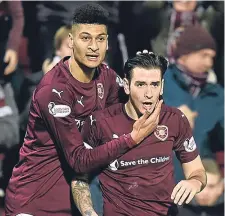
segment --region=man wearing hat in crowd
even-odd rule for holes
[[[193,130],[193,134],[199,149],[201,157],[211,156],[215,152],[224,151],[224,90],[220,85],[216,83],[216,79],[211,79],[211,71],[213,66],[214,58],[216,54],[216,45],[214,40],[210,34],[205,29],[198,25],[194,26],[189,26],[183,30],[177,40],[175,50],[175,64],[170,65],[164,76],[165,83],[164,88],[164,96],[163,94],[164,102],[168,105],[177,107],[186,115]],[[175,171],[175,176],[177,181],[181,180],[183,175],[182,170],[179,166],[179,162],[174,159]]]

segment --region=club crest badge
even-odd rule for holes
[[[98,83],[97,85],[97,89],[99,98],[103,99],[104,95],[104,88],[102,83]]]
[[[168,135],[168,127],[164,125],[158,125],[155,131],[154,130],[154,134],[159,140],[164,141],[167,139]]]

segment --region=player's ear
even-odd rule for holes
[[[72,50],[73,46],[73,37],[72,33],[69,33],[68,39],[69,38],[68,42],[69,48],[71,48]]]
[[[164,79],[162,79],[161,84],[161,88],[160,95],[163,95],[164,82]]]
[[[130,93],[129,86],[129,82],[127,78],[125,78],[123,79],[124,89],[125,92],[128,96]]]

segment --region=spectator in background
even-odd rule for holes
[[[0,1],[0,182],[1,196],[4,196],[4,191],[7,185],[9,176],[11,173],[11,169],[13,162],[16,158],[11,157],[7,165],[8,169],[3,171],[3,164],[6,159],[6,155],[10,155],[11,150],[19,143],[19,117],[18,110],[16,104],[13,90],[12,86],[10,82],[11,75],[16,69],[18,61],[18,51],[20,43],[21,36],[23,29],[24,22],[23,9],[20,1]]]
[[[119,6],[120,28],[120,32],[124,34],[128,56],[130,58],[134,56],[138,50],[149,49],[147,50],[152,50],[150,44],[150,40],[155,37],[156,37],[160,29],[158,20],[160,20],[159,12],[166,2],[162,1],[121,1]]]
[[[23,9],[21,3],[21,1],[1,1],[0,4],[0,30],[1,28],[0,35],[0,77],[2,78],[9,75],[10,74],[15,71],[18,61],[18,51],[20,43],[21,36],[23,31],[24,22]]]
[[[175,55],[176,63],[171,65],[170,66],[165,75],[164,100],[167,105],[178,107],[187,117],[193,130],[194,137],[200,151],[200,155],[203,157],[210,155],[214,152],[224,150],[224,91],[222,87],[215,83],[210,83],[208,80],[209,73],[207,72],[213,65],[213,60],[216,54],[216,45],[214,40],[210,34],[203,28],[197,25],[198,26],[191,26],[187,27],[177,40]],[[175,162],[176,172],[175,172],[177,180],[182,179],[182,174],[178,161]]]
[[[54,45],[55,55],[52,60],[52,62],[50,59],[46,59],[43,64],[42,71],[43,69],[44,74],[46,73],[54,67],[60,60],[66,56],[71,56],[71,50],[69,47],[68,36],[70,32],[71,34],[71,26],[67,25],[69,26],[63,26],[59,28],[56,32],[54,36]]]
[[[211,159],[203,159],[202,162],[206,172],[207,178],[207,184],[203,191],[195,196],[195,198],[188,205],[184,205],[183,208],[179,209],[179,216],[220,216],[224,215],[224,193],[223,195],[224,187],[224,180],[221,175],[219,168],[215,160]]]
[[[7,177],[11,174],[5,174],[9,172],[11,173],[12,169],[9,168],[15,164],[11,165],[12,161],[16,160],[12,157],[7,165],[8,167],[5,173],[3,170],[4,156],[9,153],[9,152],[13,147],[19,143],[19,119],[18,110],[15,102],[14,95],[12,88],[10,83],[6,83],[2,81],[0,83],[0,155],[2,156],[0,160],[0,188],[2,191],[1,195],[4,196],[4,191],[7,185],[9,177]]]
[[[40,45],[36,48],[39,53],[40,53],[42,69],[44,67],[43,62],[48,59],[52,59],[55,55],[55,50],[53,45],[54,43],[54,36],[59,28],[66,25],[71,25],[71,21],[73,17],[73,15],[74,9],[85,3],[86,2],[76,1],[77,2],[71,1],[42,1],[37,3],[37,19],[39,27],[39,31],[38,40],[40,41]],[[31,45],[35,47],[35,44]]]
[[[223,80],[224,74],[224,48],[223,50],[224,44],[224,18],[224,1],[208,2],[200,2],[195,0],[191,1],[182,1],[172,1],[172,7],[168,5],[164,4],[158,12],[159,20],[160,31],[156,33],[155,37],[151,41],[151,46],[153,51],[168,57],[171,63],[174,63],[174,55],[173,57],[174,45],[176,39],[180,34],[183,28],[191,25],[200,24],[205,28],[212,34],[218,45],[217,50],[217,55],[215,59],[215,72],[218,78],[219,83],[223,85],[224,79]]]
[[[195,14],[195,9],[198,3],[194,0],[195,1],[173,1],[173,8],[174,8],[171,14],[170,21],[169,37],[167,43],[167,50],[166,52],[169,59],[170,63],[174,63],[174,47],[176,42],[176,38],[179,37],[180,32],[182,32],[183,28],[184,28],[190,25],[194,25],[198,23],[196,12]]]

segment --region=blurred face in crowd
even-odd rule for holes
[[[152,69],[148,69],[137,67],[136,67],[132,70],[131,79],[129,82],[125,77],[124,82],[124,87],[125,91],[129,96],[128,108],[131,114],[132,114],[132,118],[136,119],[140,116],[145,113],[146,109],[147,110],[151,113],[153,112],[156,105],[159,99],[159,96],[162,95],[163,91],[163,82],[160,69],[156,68]]]
[[[188,1],[184,0],[176,1],[177,0],[173,1],[173,6],[176,11],[181,12],[194,11],[196,7],[197,3],[198,2],[194,0],[190,0]]]
[[[64,58],[66,56],[71,56],[71,48],[69,46],[69,42],[68,38],[65,38],[64,41],[63,39],[60,47],[57,51],[56,49],[56,55],[62,58]]]
[[[212,68],[215,55],[216,55],[216,52],[214,50],[208,49],[204,49],[185,55],[181,56],[178,60],[178,63],[182,65],[189,71],[193,73],[203,73],[207,71]]]
[[[72,34],[69,35],[70,41],[70,46],[73,50],[73,54],[74,58],[77,63],[85,66],[92,69],[97,67],[104,60],[107,48],[108,41],[107,28],[105,25],[95,24],[75,24],[74,26],[73,24],[73,29]]]
[[[219,197],[223,192],[224,188],[223,185],[224,183],[220,175],[218,175],[206,172],[207,178],[207,184],[203,191],[195,196],[195,198],[199,205],[204,206],[213,206]]]

